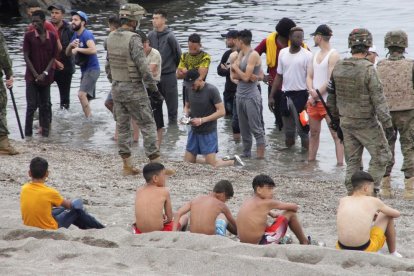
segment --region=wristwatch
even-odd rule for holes
[[[46,71],[42,72],[46,75],[44,76],[48,76],[48,72]]]

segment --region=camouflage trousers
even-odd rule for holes
[[[341,117],[340,125],[343,131],[344,137],[344,146],[345,160],[347,164],[345,181],[345,185],[348,191],[352,191],[351,177],[356,172],[360,170],[362,159],[362,155],[365,147],[371,156],[368,172],[373,176],[375,188],[380,188],[380,184],[385,172],[387,165],[389,165],[391,161],[391,152],[385,136],[384,132],[377,119],[358,119]]]
[[[401,150],[403,157],[403,165],[401,169],[404,172],[405,178],[409,178],[414,177],[414,110],[409,110],[405,111],[394,111],[390,112],[392,117],[393,128],[397,131],[400,137]],[[395,164],[395,144],[397,137],[390,142],[390,146],[392,154],[392,162],[386,169],[385,176],[390,175],[394,164]]]
[[[7,127],[7,115],[6,111],[7,107],[7,93],[1,77],[0,80],[0,137],[5,136],[7,136],[9,133]]]
[[[114,114],[118,131],[118,139],[119,153],[123,158],[131,156],[131,151],[130,147],[131,143],[131,124],[130,122],[131,118],[135,120],[139,126],[142,134],[145,153],[150,160],[154,159],[160,156],[160,153],[156,143],[157,142],[156,127],[151,108],[149,99],[147,98],[144,100],[133,100],[126,102],[122,101],[122,102],[114,100]]]

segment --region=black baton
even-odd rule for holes
[[[20,120],[18,113],[18,112],[14,96],[12,89],[13,88],[9,88],[10,93],[14,108],[16,117],[17,119],[18,124],[22,140],[23,138],[24,140],[24,136]]]

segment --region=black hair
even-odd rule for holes
[[[289,32],[289,36],[293,35],[294,32],[299,31],[303,33],[304,33],[304,30],[300,27],[294,27],[292,28],[291,28]]]
[[[31,177],[35,179],[41,179],[45,177],[48,169],[48,164],[47,160],[41,157],[36,157],[32,159],[30,163],[30,167]]]
[[[405,48],[397,46],[390,46],[389,48],[388,46],[389,53],[398,52],[396,53],[403,54],[405,52]]]
[[[201,38],[199,34],[195,33],[191,34],[188,38],[188,41],[194,43],[201,43]]]
[[[148,41],[147,35],[141,30],[136,30],[135,33],[136,33],[141,37],[142,43],[146,43],[144,42]]]
[[[42,21],[45,21],[46,17],[45,13],[41,10],[37,10],[32,13],[32,17],[37,16],[39,16]]]
[[[354,190],[356,190],[360,188],[367,182],[373,183],[374,181],[373,177],[368,173],[363,171],[357,171],[352,175],[351,180],[352,186]]]
[[[252,32],[249,30],[245,29],[243,30],[238,32],[238,39],[244,43],[244,44],[249,46],[251,44],[252,38]]]
[[[368,52],[369,48],[370,47],[361,44],[360,45],[356,45],[351,47],[351,53],[354,54],[361,53],[366,54]]]
[[[162,163],[158,163],[154,162],[156,163],[150,163],[144,166],[143,171],[143,176],[147,183],[149,183],[154,175],[159,175],[160,172],[165,169],[164,165],[160,164]]]
[[[121,27],[123,25],[129,25],[132,20],[131,20],[127,18],[120,18],[119,22],[120,20],[120,23]]]
[[[166,11],[166,10],[161,9],[157,9],[155,10],[154,10],[153,14],[158,14],[165,18],[167,18],[167,14],[168,15]]]
[[[219,180],[221,181],[217,182],[213,189],[213,192],[218,193],[224,193],[227,199],[233,197],[234,193],[233,187],[230,181],[226,180]]]
[[[32,0],[30,0],[26,2],[27,9],[28,8],[35,8],[39,7],[40,9],[40,5],[38,1]]]
[[[285,17],[280,20],[276,26],[275,30],[276,28],[277,33],[283,37],[288,38],[289,34],[291,28],[296,27],[296,23],[292,20],[288,18]]]
[[[113,14],[109,16],[108,20],[108,24],[115,27],[115,28],[119,28],[120,26],[120,20],[118,15],[114,14]]]
[[[252,186],[255,192],[256,191],[257,187],[261,187],[268,186],[275,187],[275,184],[273,180],[270,176],[264,174],[260,174],[260,175],[255,176],[252,182]]]

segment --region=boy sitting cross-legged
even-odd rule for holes
[[[178,219],[190,211],[190,232],[195,233],[199,233],[209,235],[218,235],[225,236],[227,228],[232,234],[237,234],[236,223],[229,209],[225,203],[228,200],[234,195],[232,184],[226,180],[220,180],[215,186],[212,193],[208,195],[202,195],[197,197],[180,208],[174,217],[178,220],[174,224],[174,231],[179,227]]]
[[[337,223],[338,241],[336,247],[338,249],[366,251],[369,252],[376,252],[380,250],[386,241],[388,246],[389,252],[396,257],[402,257],[396,250],[396,233],[394,223],[394,218],[400,217],[400,212],[384,204],[380,199],[373,197],[374,187],[374,180],[369,173],[362,171],[355,172],[351,179],[353,190],[352,195],[340,199],[337,214]]]
[[[293,203],[286,203],[273,199],[273,196],[275,184],[272,177],[262,174],[255,177],[252,184],[254,191],[254,196],[245,200],[240,208],[236,221],[238,233],[241,242],[255,244],[278,244],[285,235],[288,227],[289,227],[299,240],[300,244],[309,244],[310,240],[305,236],[296,213],[298,209],[297,205]],[[268,216],[275,218],[274,223],[270,226],[267,225]],[[274,211],[274,209],[284,210],[279,214]]]

